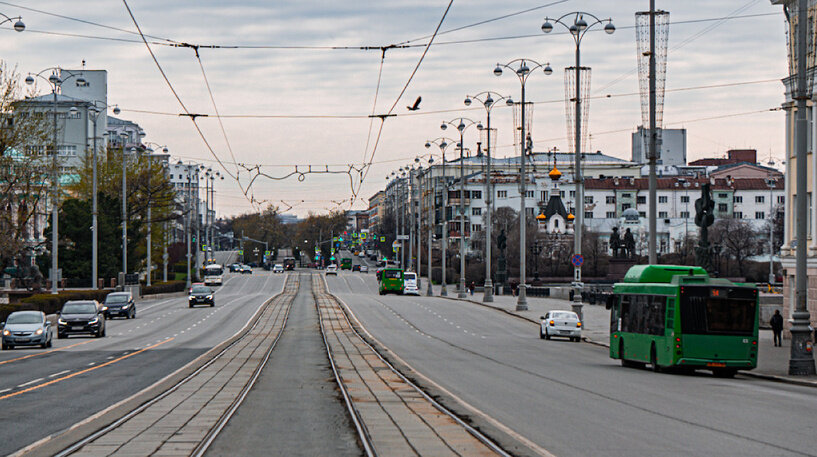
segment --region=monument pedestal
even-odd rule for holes
[[[619,281],[623,279],[629,269],[633,266],[637,264],[636,260],[624,258],[613,258],[609,260],[609,265],[607,277],[608,280]]]

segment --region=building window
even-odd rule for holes
[[[565,191],[560,191],[560,197],[563,198],[565,197]]]
[[[783,195],[777,197],[777,203],[780,204],[784,204],[785,202],[785,196],[781,196]]]
[[[606,218],[611,219],[617,218],[616,217],[616,213],[613,211],[610,211],[606,212]]]
[[[733,218],[738,219],[743,219],[743,213],[739,211],[737,211],[733,213]]]
[[[497,193],[497,198],[499,198],[503,199],[507,198],[507,190],[498,190]]]
[[[526,210],[526,214],[529,216],[534,216],[535,214],[535,212],[534,212],[536,208],[531,207],[527,207]]]
[[[630,208],[631,208],[631,204],[627,203],[623,204],[622,205],[622,211],[626,210]]]
[[[483,208],[476,207],[471,209],[472,213],[472,216],[480,216],[481,214],[481,209]]]
[[[615,204],[616,202],[615,196],[607,196],[606,199],[606,203],[609,204]]]
[[[534,198],[534,192],[536,191],[531,190],[527,190],[526,193],[526,198]]]
[[[642,218],[646,218],[646,212],[642,211],[639,211],[639,216]]]
[[[585,204],[593,204],[594,200],[593,196],[585,196],[584,199]]]
[[[718,197],[724,199],[728,198],[728,194],[726,193],[720,193],[719,192]]]
[[[690,201],[690,197],[686,195],[682,196],[681,197],[681,203],[689,203]]]
[[[755,219],[765,219],[765,212],[761,211],[755,213]]]
[[[728,211],[728,207],[726,203],[719,203],[718,206],[718,211],[721,212],[726,212]]]
[[[622,196],[622,198],[631,198],[631,194],[629,193],[623,193]]]
[[[575,196],[575,190],[571,190],[570,192],[569,190],[569,196],[572,198],[576,197]]]
[[[482,226],[479,224],[472,224],[471,227],[471,231],[474,232],[478,232],[482,231]]]
[[[541,197],[541,201],[547,201],[548,199],[548,191],[541,191],[540,193]]]
[[[658,199],[658,203],[668,203],[668,197],[666,196],[659,196]]]
[[[688,219],[690,217],[690,213],[687,211],[684,211],[680,212],[680,217],[686,219]]]
[[[764,203],[765,201],[765,196],[759,195],[760,196],[755,196],[755,202],[758,203]]]
[[[593,219],[593,212],[591,211],[585,211],[584,214],[584,218],[587,219]]]
[[[481,199],[482,197],[482,191],[478,190],[474,190],[470,192],[470,194],[472,199]]]
[[[637,196],[637,204],[646,204],[646,196]]]
[[[736,203],[743,203],[743,197],[741,196],[734,196],[733,198],[733,202]]]
[[[668,218],[668,213],[665,211],[661,211],[658,213],[658,217],[661,218],[665,219]]]

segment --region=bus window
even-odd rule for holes
[[[622,297],[621,312],[621,331],[625,332],[656,335],[663,335],[665,328],[666,304],[666,297],[662,296],[634,295],[626,295]]]
[[[716,298],[705,296],[698,295],[694,296],[683,296],[681,302],[681,318],[682,332],[689,334],[718,334],[741,335],[752,335],[754,331],[756,304],[755,300],[749,299],[723,298]]]

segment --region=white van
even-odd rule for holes
[[[404,272],[404,294],[411,295],[420,295],[418,287],[417,273],[413,272]]]

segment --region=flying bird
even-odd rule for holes
[[[419,95],[416,100],[412,106],[407,106],[407,109],[410,111],[415,111],[419,109],[419,105],[422,99],[421,95],[420,97]]]

